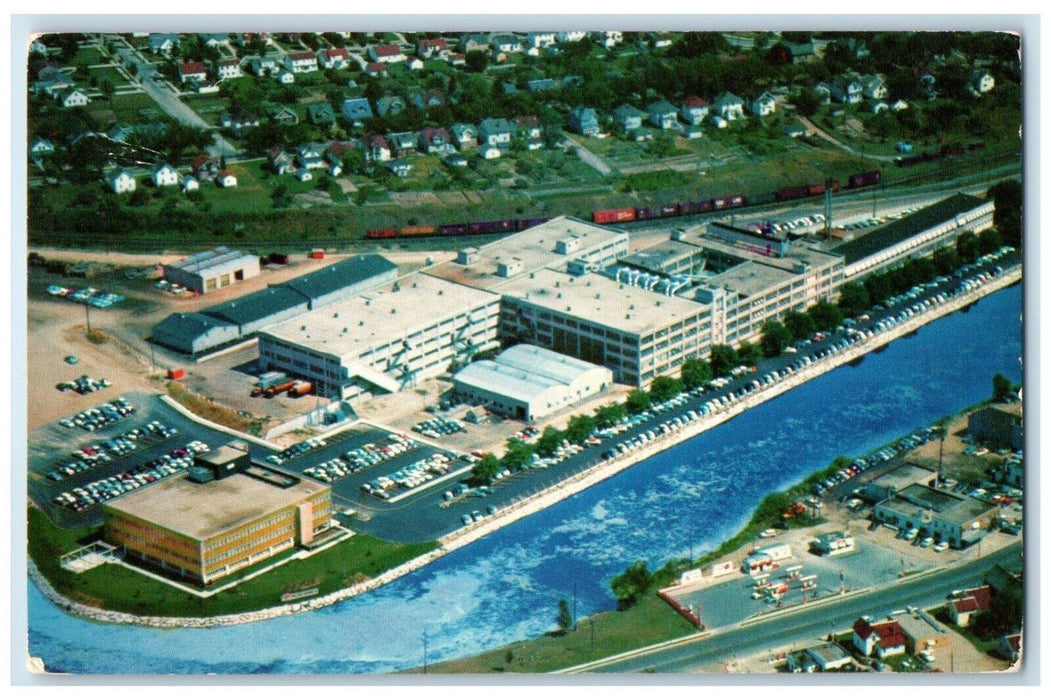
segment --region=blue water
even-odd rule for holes
[[[742,416],[644,462],[580,494],[499,531],[377,591],[313,613],[233,627],[201,630],[160,630],[97,624],[64,614],[29,586],[29,653],[43,658],[49,670],[77,673],[378,673],[421,666],[425,633],[430,661],[460,657],[553,630],[559,598],[572,599],[575,584],[580,616],[614,608],[608,581],[635,559],[646,558],[653,569],[669,558],[712,549],[742,526],[761,497],[826,466],[837,454],[858,455],[989,396],[996,371],[1021,381],[1021,286],[1015,286],[986,298],[967,311],[947,316],[867,357],[856,367],[842,367],[749,411]]]

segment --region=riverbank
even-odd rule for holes
[[[441,547],[425,556],[412,560],[373,579],[315,600],[237,615],[209,618],[148,618],[104,612],[81,606],[72,609],[60,600],[51,599],[58,606],[79,615],[108,622],[163,627],[205,627],[237,624],[313,610],[376,588],[428,564],[446,554],[484,537],[497,529],[581,491],[684,439],[694,436],[724,422],[746,410],[806,381],[885,344],[937,318],[951,313],[1021,278],[1021,270],[1013,270],[975,291],[952,299],[920,317],[912,318],[887,332],[834,355],[764,391],[748,397],[719,415],[696,422],[687,428],[616,461],[602,464],[570,481],[558,485],[528,502],[522,502],[497,514],[492,523],[479,524],[477,528],[443,539]]]

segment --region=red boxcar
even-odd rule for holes
[[[713,199],[712,204],[714,209],[724,209],[743,205],[746,199],[741,195],[731,195]]]
[[[610,223],[632,221],[636,219],[636,210],[633,208],[619,208],[621,209],[598,210],[593,212],[593,223]]]
[[[439,235],[466,235],[469,231],[467,224],[447,224],[445,225],[438,225],[438,231]]]
[[[776,193],[776,198],[781,201],[789,200],[804,197],[808,195],[808,188],[805,184],[798,186],[794,186],[781,188]],[[717,202],[716,207],[721,209],[721,207]]]
[[[369,229],[366,234],[365,238],[370,239],[375,239],[392,238],[397,236],[397,228],[386,228],[384,229]]]
[[[709,199],[704,201],[686,202],[680,204],[680,212],[682,215],[686,215],[711,211],[713,205]]]

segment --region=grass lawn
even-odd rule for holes
[[[187,94],[181,98],[183,102],[195,112],[207,123],[211,125],[218,125],[220,114],[228,109],[228,101],[216,94],[197,95]]]
[[[697,631],[693,626],[655,595],[647,595],[635,606],[624,612],[604,612],[578,622],[577,630],[560,637],[550,634],[531,640],[526,640],[470,658],[430,665],[427,672],[455,674],[482,673],[546,673],[667,640],[686,636]],[[551,612],[552,626],[554,631],[557,608],[553,603]]]
[[[53,526],[40,510],[29,508],[29,553],[41,572],[59,592],[74,600],[123,612],[169,616],[198,616],[237,613],[281,605],[280,596],[286,592],[316,587],[324,595],[375,576],[435,548],[437,543],[395,544],[361,534],[306,559],[290,561],[275,569],[207,599],[200,598],[121,566],[105,565],[80,574],[74,574],[59,567],[59,557],[95,537],[99,530],[66,531]]]
[[[92,46],[85,46],[80,48],[70,61],[68,65],[77,66],[88,66],[98,64],[109,60],[96,48]]]
[[[103,81],[109,80],[115,88],[121,88],[131,85],[124,76],[116,68],[109,66],[93,68],[88,69],[91,76],[96,78],[96,84],[101,85]]]
[[[112,111],[116,121],[132,123],[140,123],[154,121],[163,117],[164,113],[145,92],[122,95],[115,95],[112,100]],[[104,105],[105,100],[98,100],[91,106],[102,105],[109,108],[108,104]]]

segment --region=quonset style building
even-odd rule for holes
[[[346,259],[291,280],[197,312],[172,314],[152,328],[150,340],[159,345],[193,357],[198,357],[225,348],[252,337],[261,329],[354,296],[369,288],[394,280],[397,276],[397,266],[380,255],[368,254]]]
[[[453,375],[452,382],[456,392],[469,400],[521,420],[538,420],[601,392],[613,384],[613,376],[610,369],[527,344],[518,344],[506,350],[493,360],[484,360],[473,362]]]
[[[104,503],[106,540],[123,548],[126,556],[203,586],[296,546],[308,546],[329,527],[331,512],[331,488],[299,477],[248,466],[248,452],[232,446],[226,446],[197,457],[194,472],[208,472],[207,477],[194,474],[178,475]]]

